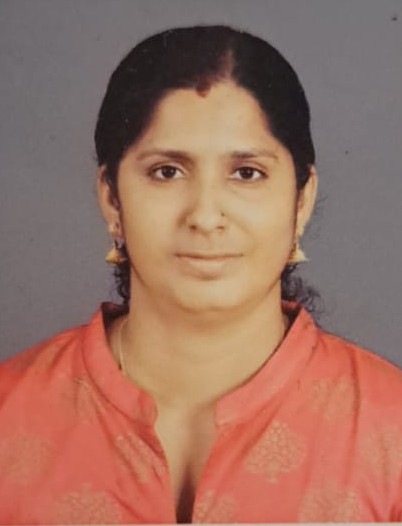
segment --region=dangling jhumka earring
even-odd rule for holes
[[[122,249],[120,244],[120,247],[118,243],[115,239],[114,244],[114,246],[108,251],[106,255],[105,260],[108,264],[118,264],[123,262],[127,259],[126,258],[122,253]]]
[[[118,225],[116,222],[114,225],[110,225],[108,230],[110,234],[114,237],[113,243],[113,247],[108,251],[106,255],[105,260],[108,264],[118,264],[123,262],[127,259],[123,251],[124,242],[117,238],[117,233],[119,229]]]
[[[295,264],[308,261],[308,259],[305,254],[303,250],[301,248],[299,242],[299,240],[302,234],[302,230],[301,232],[298,227],[296,230],[296,234],[291,253],[290,252],[289,258],[287,264]]]

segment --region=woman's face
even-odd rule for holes
[[[131,261],[131,297],[191,312],[214,313],[251,307],[262,301],[278,302],[280,298],[280,276],[293,245],[296,222],[303,228],[311,212],[315,195],[315,176],[311,178],[297,201],[295,170],[291,154],[270,132],[258,103],[250,93],[230,82],[216,84],[203,96],[191,89],[179,89],[171,92],[160,101],[149,125],[142,136],[127,152],[119,165],[118,178],[119,211],[111,205],[106,183],[100,182],[100,202],[108,224],[119,222]]]

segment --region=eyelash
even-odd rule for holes
[[[253,172],[258,174],[257,178],[250,177],[252,178],[235,178],[238,180],[252,182],[267,178],[267,174],[263,171],[259,169],[249,166],[243,166],[237,169],[236,169],[234,173],[239,172],[242,170],[245,170]]]
[[[158,176],[156,173],[165,169],[174,170],[177,172],[181,171],[176,167],[172,165],[162,165],[151,169],[149,173],[150,176],[157,180],[164,181],[168,181],[172,179],[174,178],[172,177],[166,177]]]
[[[167,181],[175,179],[175,175],[182,171],[177,167],[172,165],[166,164],[151,169],[148,174],[151,177],[159,181]],[[251,171],[251,172],[259,174],[257,178],[251,177],[241,178],[243,177],[235,177],[231,176],[230,178],[238,181],[252,182],[268,178],[267,174],[263,171],[259,169],[249,166],[241,166],[234,171],[232,175],[243,170]],[[164,169],[174,170],[176,173],[171,176],[173,177],[165,177],[157,174],[159,172],[164,170]]]

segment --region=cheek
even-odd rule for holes
[[[129,253],[133,261],[148,257],[147,265],[151,264],[153,259],[157,262],[159,253],[167,248],[172,237],[172,230],[174,223],[174,212],[162,204],[154,200],[143,198],[141,201],[137,199],[127,200],[122,205],[122,213],[121,213],[124,236]]]
[[[254,229],[258,233],[260,237],[272,236],[286,239],[293,236],[296,218],[295,202],[291,199],[277,198],[262,203],[258,206],[250,208],[250,213],[249,217],[250,223],[254,225]]]
[[[255,224],[255,236],[254,240],[255,246],[255,254],[260,266],[265,269],[270,268],[279,274],[283,269],[288,259],[294,240],[295,218],[295,212],[294,208],[288,202],[286,206],[273,205],[262,213]]]

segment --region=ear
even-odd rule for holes
[[[316,200],[318,185],[318,180],[316,170],[314,166],[311,166],[309,178],[302,190],[299,193],[297,206],[296,229],[297,234],[301,236],[312,214]]]
[[[97,171],[97,189],[98,203],[103,217],[108,227],[110,233],[117,237],[122,237],[122,228],[121,223],[120,210],[115,198],[113,198],[109,184],[104,176],[105,170],[105,166],[100,166]]]

